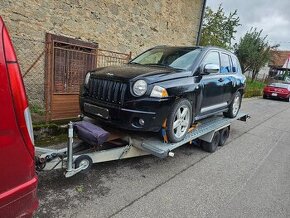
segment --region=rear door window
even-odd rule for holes
[[[221,70],[220,68],[221,73],[228,73],[232,72],[232,70],[230,56],[226,54],[222,53],[221,54]]]

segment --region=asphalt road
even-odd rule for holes
[[[198,146],[185,145],[175,151],[174,158],[159,159],[152,156],[148,156],[93,165],[89,174],[85,175],[80,174],[68,179],[64,178],[61,171],[44,172],[39,175],[39,189],[40,207],[35,217],[42,217],[193,217],[290,217],[290,104],[286,102],[260,99],[251,99],[243,102],[242,110],[249,113],[252,118],[247,122],[235,121],[231,127],[231,135],[227,144],[211,155],[203,151]]]

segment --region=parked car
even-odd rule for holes
[[[235,55],[225,50],[214,47],[175,47],[159,46],[148,50],[141,54],[124,66],[107,67],[98,69],[87,73],[80,95],[80,107],[83,114],[101,121],[123,129],[146,131],[159,131],[163,125],[166,130],[166,134],[171,142],[177,142],[182,140],[185,136],[193,122],[223,111],[225,116],[233,118],[237,115],[241,105],[241,100],[244,93],[245,82],[246,78],[243,76],[239,62]]]
[[[263,98],[270,98],[281,99],[285,100],[289,102],[290,100],[290,84],[284,83],[271,83],[264,88],[263,93]]]
[[[36,195],[38,179],[35,171],[34,154],[34,145],[32,124],[26,95],[19,66],[12,43],[8,34],[7,30],[1,17],[0,18],[0,106],[0,173],[0,217],[31,217],[33,213],[38,207],[38,199]]]

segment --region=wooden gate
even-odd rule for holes
[[[91,70],[96,68],[96,50],[98,45],[93,43],[89,43],[61,36],[57,36],[52,34],[47,34],[46,37],[47,46],[46,53],[45,94],[46,112],[46,120],[56,120],[74,118],[80,113],[79,108],[79,89],[87,71]]]

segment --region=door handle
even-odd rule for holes
[[[225,79],[221,78],[217,80],[220,82],[223,82],[224,80]]]

